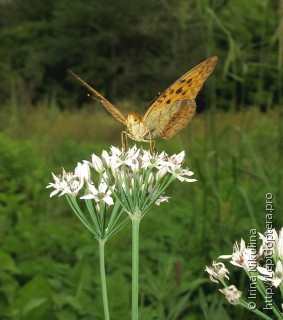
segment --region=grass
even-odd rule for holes
[[[262,114],[254,107],[240,113],[208,111],[195,117],[190,125],[170,141],[157,141],[157,148],[172,153],[185,149],[188,164],[195,173],[197,183],[185,185],[176,182],[171,189],[171,201],[152,210],[141,224],[141,319],[197,319],[208,318],[226,319],[227,312],[232,319],[254,319],[241,309],[229,307],[217,293],[217,287],[210,283],[203,267],[221,254],[229,254],[233,242],[241,237],[248,240],[250,228],[256,228],[261,232],[265,230],[265,193],[273,192],[275,205],[279,203],[282,187],[282,148],[280,132],[280,117],[278,108]],[[1,182],[0,195],[0,319],[102,319],[101,296],[99,289],[98,252],[96,244],[69,210],[63,199],[49,199],[49,191],[44,189],[51,178],[50,171],[58,173],[63,165],[68,170],[73,169],[77,161],[90,158],[91,153],[98,153],[112,145],[119,146],[121,126],[101,109],[87,106],[79,111],[71,110],[60,111],[55,105],[45,103],[35,108],[12,106],[0,110]],[[115,319],[128,319],[130,295],[130,229],[126,228],[106,245],[106,259],[111,311]],[[274,227],[278,228],[283,225],[278,209],[274,215]],[[247,284],[241,282],[241,274],[231,282],[242,287],[242,291],[247,292]],[[129,104],[124,103],[127,111]]]

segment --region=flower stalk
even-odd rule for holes
[[[137,215],[133,215],[132,220],[132,320],[138,320],[138,311],[139,291],[139,233],[140,217]]]
[[[100,239],[99,242],[99,253],[100,267],[101,287],[102,291],[102,295],[104,314],[105,320],[110,320],[109,310],[108,303],[107,287],[106,282],[105,263],[105,244],[106,240]]]

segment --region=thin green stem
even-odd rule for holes
[[[103,306],[104,310],[104,314],[105,320],[110,320],[109,309],[108,305],[107,288],[106,282],[105,265],[105,254],[104,250],[105,248],[105,244],[106,240],[104,239],[100,239],[99,242],[99,248],[100,268],[101,284],[102,294]]]
[[[266,320],[271,320],[272,318],[268,316],[264,313],[257,309],[253,309],[249,308],[249,304],[245,301],[242,299],[241,298],[240,304],[248,310],[256,314],[262,318]]]
[[[138,281],[139,265],[139,232],[140,216],[133,215],[131,218],[132,220],[132,320],[138,320],[138,298],[139,290],[138,285],[139,285]]]

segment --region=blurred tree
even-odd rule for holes
[[[85,91],[81,88],[68,76],[66,69],[71,69],[93,85],[111,100],[125,98],[131,100],[150,101],[157,92],[163,90],[173,81],[191,67],[212,55],[218,55],[221,60],[214,74],[222,77],[211,90],[211,95],[206,95],[206,105],[217,105],[226,108],[232,107],[237,108],[247,104],[266,106],[277,102],[282,83],[278,78],[279,67],[277,51],[279,33],[278,3],[274,0],[202,0],[198,1],[188,0],[138,0],[94,1],[56,0],[41,1],[31,0],[1,0],[0,5],[0,93],[1,103],[5,104],[13,92],[17,96],[19,101],[33,104],[47,96],[57,96],[57,100],[63,105],[69,106],[72,100],[76,99],[80,102],[86,101]],[[208,87],[204,87],[199,100],[201,104]]]

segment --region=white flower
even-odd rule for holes
[[[165,176],[168,171],[168,167],[166,166],[161,166],[163,167],[159,167],[157,172],[156,175],[156,179],[159,179]]]
[[[221,279],[225,277],[225,278],[229,279],[228,275],[227,275],[229,272],[226,268],[224,264],[225,263],[220,262],[216,263],[214,260],[211,267],[206,266],[205,271],[208,272],[210,279],[214,282],[218,283],[220,282],[216,279]]]
[[[262,244],[259,250],[259,256],[265,255],[271,256],[274,254],[274,250],[276,250],[276,248],[278,241],[278,235],[275,229],[269,229],[271,230],[267,230],[264,235],[260,233],[257,234],[259,234],[259,238],[262,240]]]
[[[92,154],[92,162],[89,162],[89,165],[92,167],[99,173],[103,172],[105,169],[102,161],[100,157],[99,157],[94,154]]]
[[[180,166],[174,166],[171,168],[169,168],[169,172],[176,178],[180,181],[183,182],[193,182],[197,181],[196,179],[192,179],[185,177],[188,176],[192,176],[194,173],[188,169],[182,169],[178,167]]]
[[[82,199],[94,199],[97,203],[102,201],[109,205],[113,205],[114,203],[113,198],[109,195],[111,195],[111,191],[109,189],[107,190],[108,187],[104,181],[102,181],[99,185],[98,190],[92,183],[88,183],[88,189],[89,193],[84,196],[80,197]]]
[[[277,252],[279,259],[281,259],[283,262],[283,226],[279,232],[278,239],[277,248]]]
[[[106,168],[110,167],[111,159],[111,155],[110,157],[109,153],[105,150],[102,151],[101,159],[103,164]]]
[[[110,149],[111,149],[111,157],[110,155],[111,160],[110,165],[112,169],[112,170],[116,170],[118,168],[123,164],[132,165],[132,163],[131,161],[138,158],[140,150],[135,146],[131,148],[125,153],[124,153],[119,149],[115,147],[112,146]]]
[[[223,289],[219,289],[219,290],[225,297],[230,303],[235,305],[238,304],[240,299],[242,295],[242,292],[237,289],[234,285],[230,285],[229,287]]]
[[[273,286],[277,288],[282,282],[283,284],[283,268],[281,260],[279,260],[276,265],[275,272],[270,270],[266,270],[268,269],[263,267],[258,266],[258,271],[264,276],[259,275],[258,278],[266,282],[270,282],[274,285]]]
[[[113,146],[110,147],[111,153],[111,155],[115,157],[120,157],[122,155],[122,151],[118,148]]]
[[[238,244],[236,241],[233,247],[233,254],[231,255],[222,255],[218,258],[227,259],[231,258],[233,259],[229,262],[232,264],[238,267],[242,267],[243,268],[247,271],[256,271],[254,270],[257,264],[256,257],[256,256],[252,249],[248,248],[246,248],[245,241],[241,238],[240,249]]]
[[[150,152],[146,151],[143,151],[143,153],[140,157],[142,162],[142,168],[149,168],[147,167],[155,168],[159,169],[160,168],[168,165],[168,161],[165,160],[169,157],[168,156],[164,151],[159,154],[154,154],[153,156]]]
[[[131,158],[133,159],[129,159],[125,160],[125,164],[131,168],[133,172],[138,172],[140,169],[140,163],[138,159],[136,158]]]
[[[178,154],[173,155],[169,158],[169,162],[173,164],[173,165],[180,166],[184,163],[185,156],[185,152],[183,151]]]
[[[84,161],[83,164],[79,162],[77,165],[75,169],[75,176],[77,176],[80,180],[82,183],[91,181],[90,180],[91,175],[90,173],[90,169],[88,165],[87,161]]]
[[[49,183],[47,187],[45,188],[52,188],[56,189],[50,194],[50,198],[51,197],[61,192],[59,196],[65,195],[66,194],[70,196],[74,196],[74,198],[83,186],[82,180],[77,175],[72,173],[73,172],[66,172],[63,168],[63,172],[62,175],[60,175],[56,176],[56,175],[52,173],[53,178],[55,182],[56,183]]]
[[[159,206],[162,202],[170,202],[168,201],[170,197],[166,196],[160,196],[155,202],[155,204]]]

